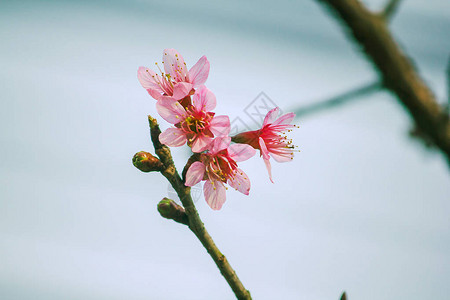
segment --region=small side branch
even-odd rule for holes
[[[353,89],[344,93],[322,101],[302,107],[294,111],[296,115],[296,118],[303,117],[315,113],[342,105],[359,99],[363,99],[363,97],[378,91],[381,89],[382,85],[378,82],[373,82]]]
[[[450,115],[450,55],[448,60],[446,72],[447,86],[447,114]]]
[[[384,9],[381,13],[380,15],[386,20],[390,20],[397,10],[401,1],[402,0],[389,0]]]

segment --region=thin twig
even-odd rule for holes
[[[402,0],[388,0],[388,2],[383,10],[380,14],[384,19],[389,21],[395,13],[396,12],[401,1]]]
[[[246,290],[242,283],[224,255],[220,251],[207,231],[199,216],[190,194],[190,187],[186,187],[176,169],[172,158],[170,149],[159,142],[160,129],[156,120],[149,115],[150,134],[156,153],[165,167],[161,172],[171,184],[183,204],[189,223],[188,225],[190,229],[197,237],[215,262],[221,273],[228,283],[238,299],[251,299],[250,292]]]
[[[447,114],[450,115],[450,55],[448,60],[446,72],[447,86]]]
[[[419,127],[442,152],[450,164],[450,124],[447,112],[439,105],[431,91],[417,73],[412,62],[400,49],[387,27],[385,20],[378,15],[367,10],[365,6],[356,0],[315,0],[323,3],[335,13],[338,18],[346,27],[351,36],[362,48],[367,58],[371,61],[378,72],[385,87],[397,96],[398,101],[404,106]]]
[[[302,117],[315,113],[344,104],[349,102],[358,100],[364,98],[361,96],[366,96],[370,94],[380,90],[382,86],[379,82],[371,82],[373,83],[366,84],[328,99],[324,100],[302,107],[301,107],[294,111],[297,118]]]

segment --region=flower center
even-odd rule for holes
[[[181,129],[183,129],[186,133],[197,134],[203,133],[207,135],[211,135],[208,129],[211,120],[215,113],[209,113],[211,112],[206,113],[201,111],[199,112],[195,111],[192,107],[187,109],[188,116],[182,121],[181,125]]]
[[[206,177],[211,181],[221,181],[226,183],[229,178],[233,176],[237,167],[237,163],[233,160],[229,158],[225,150],[224,150],[213,156],[207,156],[206,161]]]
[[[201,119],[194,118],[193,116],[190,116],[186,118],[183,124],[183,128],[185,131],[189,131],[194,133],[198,133],[202,131],[205,127],[206,123],[204,119],[203,118]]]

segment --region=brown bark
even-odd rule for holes
[[[393,7],[381,14],[372,13],[357,0],[315,0],[326,5],[338,18],[345,27],[350,35],[362,48],[365,55],[379,73],[384,86],[396,96],[399,101],[409,113],[422,132],[427,135],[436,147],[440,149],[450,163],[450,125],[448,114],[437,102],[433,94],[415,70],[412,60],[404,54],[390,32],[385,21]],[[398,1],[394,1],[395,6]]]

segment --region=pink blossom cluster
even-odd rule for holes
[[[204,85],[208,77],[210,68],[209,62],[205,56],[201,57],[195,65],[188,70],[187,66],[182,56],[175,49],[165,49],[163,53],[163,70],[157,65],[159,73],[145,67],[138,67],[138,78],[141,84],[153,98],[157,100],[156,107],[161,117],[174,126],[160,134],[159,139],[161,143],[171,147],[178,147],[187,144],[194,153],[199,153],[199,160],[192,163],[187,171],[185,181],[185,186],[193,186],[201,181],[205,181],[203,188],[205,200],[212,209],[220,210],[226,200],[226,184],[248,196],[251,185],[248,176],[238,167],[238,163],[246,160],[254,156],[257,148],[265,164],[272,182],[270,158],[278,162],[285,162],[293,159],[294,147],[291,141],[283,134],[297,126],[291,124],[296,114],[288,113],[278,117],[280,108],[275,108],[268,112],[260,129],[254,131],[242,132],[233,137],[229,137],[230,129],[230,121],[227,115],[215,115],[216,99],[215,95]]]

